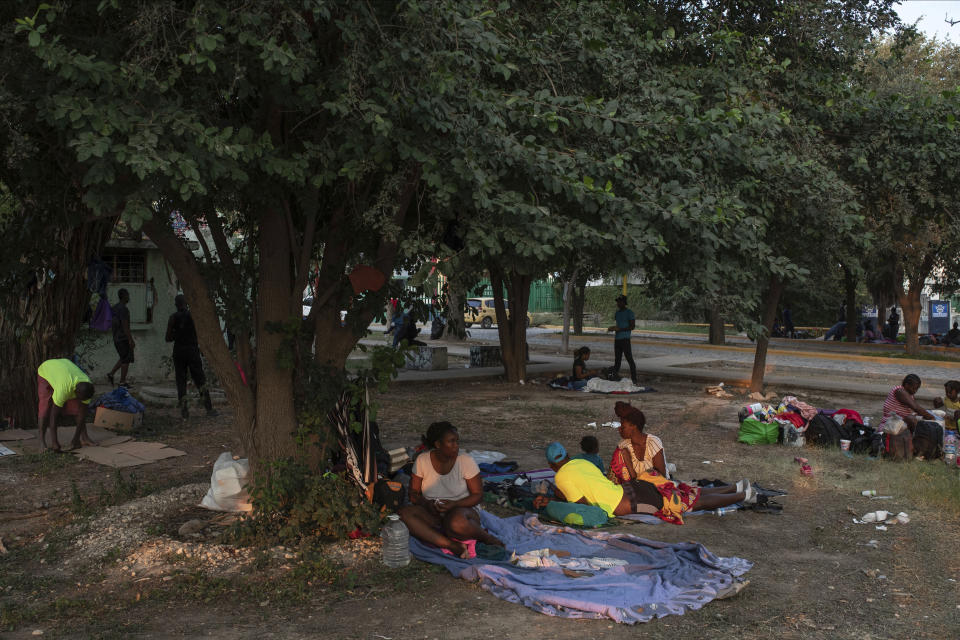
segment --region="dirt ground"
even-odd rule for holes
[[[379,542],[368,539],[331,545],[321,550],[236,548],[217,543],[224,519],[196,507],[217,454],[233,446],[229,418],[178,421],[169,409],[151,409],[137,438],[162,441],[189,454],[123,473],[55,454],[0,458],[0,536],[9,553],[0,556],[0,637],[63,637],[380,638],[651,638],[957,638],[960,621],[959,505],[946,505],[923,488],[949,472],[939,463],[894,464],[825,451],[737,444],[737,412],[745,397],[722,400],[705,395],[701,386],[663,379],[653,383],[660,391],[632,398],[648,415],[648,431],[659,436],[681,479],[717,478],[732,481],[742,477],[788,492],[781,515],[748,512],[687,518],[685,526],[628,524],[617,530],[657,540],[701,542],[717,555],[744,557],[754,563],[748,588],[732,599],[710,603],[700,610],[631,627],[610,622],[552,618],[497,599],[480,588],[416,560],[406,569],[391,571],[378,566]],[[388,447],[414,444],[429,422],[446,418],[461,427],[462,449],[498,449],[527,469],[544,468],[543,448],[555,439],[575,450],[584,433],[596,434],[606,460],[618,440],[615,429],[586,427],[612,419],[615,396],[553,391],[542,384],[513,385],[488,380],[396,384],[377,400],[382,434]],[[882,398],[804,395],[813,406],[851,408],[879,417]],[[877,509],[909,512],[911,523],[879,531],[871,524],[853,524],[853,517]],[[803,477],[793,459],[799,453],[810,459],[814,476]],[[872,500],[859,493],[870,488],[893,499]],[[192,534],[180,530],[190,520],[200,521]]]

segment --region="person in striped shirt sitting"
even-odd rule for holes
[[[883,404],[883,416],[897,415],[901,417],[907,425],[910,431],[913,432],[920,418],[935,421],[936,417],[916,403],[915,395],[922,385],[921,379],[916,374],[909,374],[903,379],[902,384],[891,389]]]

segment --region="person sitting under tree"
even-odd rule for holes
[[[84,446],[95,446],[95,442],[87,434],[85,422],[89,403],[94,394],[95,389],[88,376],[78,366],[68,359],[50,359],[42,363],[38,369],[38,428],[41,447],[60,453],[61,447],[58,439],[57,422],[60,415],[69,415],[76,416],[76,430],[70,446],[75,449]],[[51,434],[51,445],[46,447],[46,432],[49,424]]]

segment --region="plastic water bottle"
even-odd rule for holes
[[[399,568],[407,566],[410,562],[409,543],[409,531],[398,515],[394,514],[388,516],[388,522],[382,529],[382,559],[384,564],[391,568]]]
[[[951,431],[946,431],[945,433],[943,447],[943,458],[946,465],[953,467],[957,462],[957,436],[955,432]]]
[[[739,509],[735,506],[727,506],[725,507],[718,508],[713,511],[714,515],[719,516],[724,516],[733,513]]]

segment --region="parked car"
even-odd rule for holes
[[[481,327],[487,329],[492,327],[496,321],[496,314],[494,298],[490,297],[484,297],[480,298],[468,298],[464,318],[465,326],[469,328],[475,323],[479,323]],[[527,312],[525,323],[526,328],[530,326],[532,319],[531,315]],[[510,317],[509,306],[509,301],[504,300],[504,304],[509,318]]]

